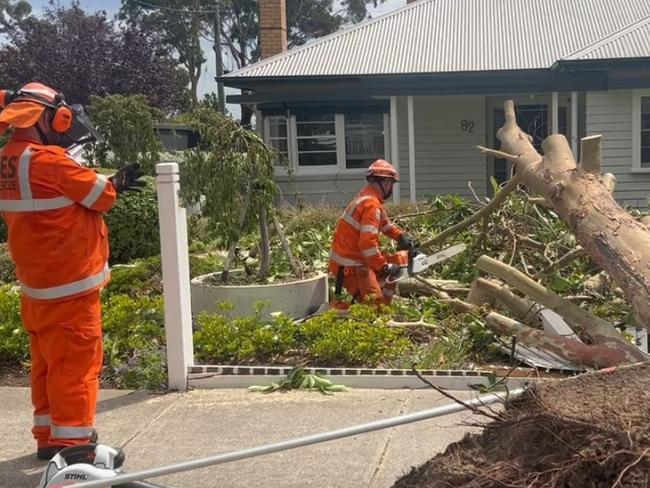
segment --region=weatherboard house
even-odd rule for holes
[[[403,179],[394,198],[413,201],[437,194],[455,193],[470,198],[469,181],[479,195],[489,195],[491,177],[503,182],[509,176],[509,162],[481,155],[474,146],[498,147],[495,132],[503,124],[503,100],[515,100],[519,125],[532,135],[537,146],[550,133],[564,133],[578,158],[582,136],[603,134],[603,171],[616,175],[616,198],[627,205],[646,206],[650,188],[650,0],[418,0],[388,14],[361,23],[287,52],[283,0],[261,0],[260,23],[264,60],[223,77],[226,86],[242,89],[242,95],[230,96],[229,101],[253,106],[266,141],[285,155],[293,171],[290,179],[280,164],[276,173],[287,201],[298,195],[312,202],[343,203],[363,184],[363,171],[373,159],[386,158],[398,167]]]

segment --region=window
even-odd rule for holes
[[[298,114],[296,118],[297,162],[299,167],[326,166],[337,166],[337,146],[336,123],[335,114]]]
[[[648,97],[641,97],[640,104],[641,102],[640,140],[641,147],[640,154],[640,167],[645,168],[650,168],[650,96]]]
[[[265,118],[265,138],[267,143],[282,156],[276,160],[275,165],[282,168],[285,164],[283,158],[289,159],[288,140],[288,129],[287,118],[284,114],[279,116],[270,116]]]
[[[633,147],[633,166],[632,171],[643,172],[650,172],[650,90],[640,90],[634,92],[633,101],[633,133],[632,137]]]
[[[376,160],[385,158],[385,144],[384,121],[383,114],[379,113],[357,114],[345,114],[344,118],[345,126],[345,131],[346,169],[352,169],[367,168],[370,164]]]
[[[334,113],[312,113],[306,112],[279,116],[273,115],[264,117],[264,135],[267,143],[286,157],[297,174],[301,172],[315,174],[333,174],[342,171],[360,172],[376,160],[386,158],[388,149],[388,114],[368,112]],[[282,166],[281,162],[276,166]]]

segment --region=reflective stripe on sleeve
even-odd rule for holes
[[[376,247],[373,248],[364,250],[361,251],[361,254],[365,257],[371,257],[379,254],[380,252],[378,248]]]
[[[360,227],[360,231],[370,233],[377,234],[379,231],[377,227],[373,225],[363,225]]]
[[[51,424],[51,418],[49,414],[45,414],[47,415],[34,415],[33,420],[33,425],[36,427],[43,427],[50,426]]]
[[[0,200],[0,211],[15,212],[26,212],[43,211],[59,209],[74,205],[73,201],[66,197],[60,195],[60,197],[37,199],[5,200]]]
[[[107,177],[100,174],[96,174],[96,180],[92,189],[91,190],[81,203],[85,208],[91,208],[96,202],[103,192],[106,186],[107,182]]]
[[[107,280],[110,274],[107,262],[102,271],[92,276],[73,282],[49,288],[32,288],[20,282],[22,290],[28,297],[45,300],[52,299],[56,299],[74,295],[86,291],[91,290],[100,285]]]
[[[340,265],[347,266],[362,266],[364,263],[354,260],[343,257],[339,255],[333,251],[330,251],[330,258],[335,262]]]

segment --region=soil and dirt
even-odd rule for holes
[[[582,375],[574,378],[537,385],[524,395],[508,404],[502,414],[502,420],[487,424],[481,434],[468,435],[460,442],[450,445],[447,450],[398,480],[392,488],[422,488],[463,487],[467,488],[508,487],[516,488],[567,487],[585,488],[644,487],[650,486],[650,362]]]
[[[8,386],[23,387],[30,386],[29,371],[28,369],[23,367],[18,361],[12,360],[0,360],[0,386]]]

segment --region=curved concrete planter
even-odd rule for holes
[[[322,273],[310,278],[285,283],[262,285],[250,285],[221,286],[204,283],[207,279],[221,273],[213,273],[199,276],[191,280],[191,298],[193,315],[197,315],[203,311],[218,312],[217,302],[227,301],[235,305],[231,315],[236,317],[251,316],[254,312],[254,304],[259,301],[269,301],[271,306],[264,309],[263,318],[269,319],[272,312],[282,312],[296,319],[306,316],[311,306],[318,306],[328,301],[328,286],[327,275]]]

